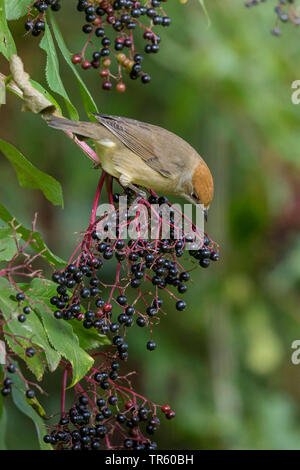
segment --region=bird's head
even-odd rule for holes
[[[196,205],[201,204],[204,206],[204,214],[207,219],[207,213],[214,194],[214,188],[213,179],[210,171],[208,167],[205,162],[201,160],[196,167],[193,172],[191,180],[191,184],[189,186],[189,193],[184,194],[185,199],[192,203]]]

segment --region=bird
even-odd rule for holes
[[[130,118],[93,113],[98,122],[88,122],[74,121],[53,115],[47,120],[48,125],[54,128],[71,132],[81,137],[93,139],[100,166],[109,174],[118,179],[121,185],[126,188],[130,188],[142,196],[146,195],[137,186],[151,189],[155,191],[182,197],[194,205],[203,204],[205,218],[213,197],[214,189],[213,177],[206,163],[196,150],[183,139],[175,134],[161,127],[136,120]]]

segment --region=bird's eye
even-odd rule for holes
[[[198,200],[198,196],[194,193],[192,193],[192,198],[194,198],[194,199]]]

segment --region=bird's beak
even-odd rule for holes
[[[189,202],[196,206],[198,206],[199,202],[198,204],[193,198],[188,195],[184,195],[184,198]],[[208,219],[208,208],[204,208],[206,209],[203,209],[204,219],[206,223]]]

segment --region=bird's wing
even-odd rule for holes
[[[187,156],[192,152],[196,152],[184,140],[172,133],[160,127],[127,118],[98,114],[94,114],[98,121],[117,137],[123,144],[136,154],[152,168],[161,174],[166,177],[176,177],[182,172],[186,165],[185,156]]]
[[[65,118],[54,116],[53,115],[46,120],[48,125],[51,127],[65,131],[68,131],[85,138],[90,138],[94,140],[101,141],[101,140],[111,136],[111,133],[107,131],[104,127],[95,122],[89,122],[73,121]]]

